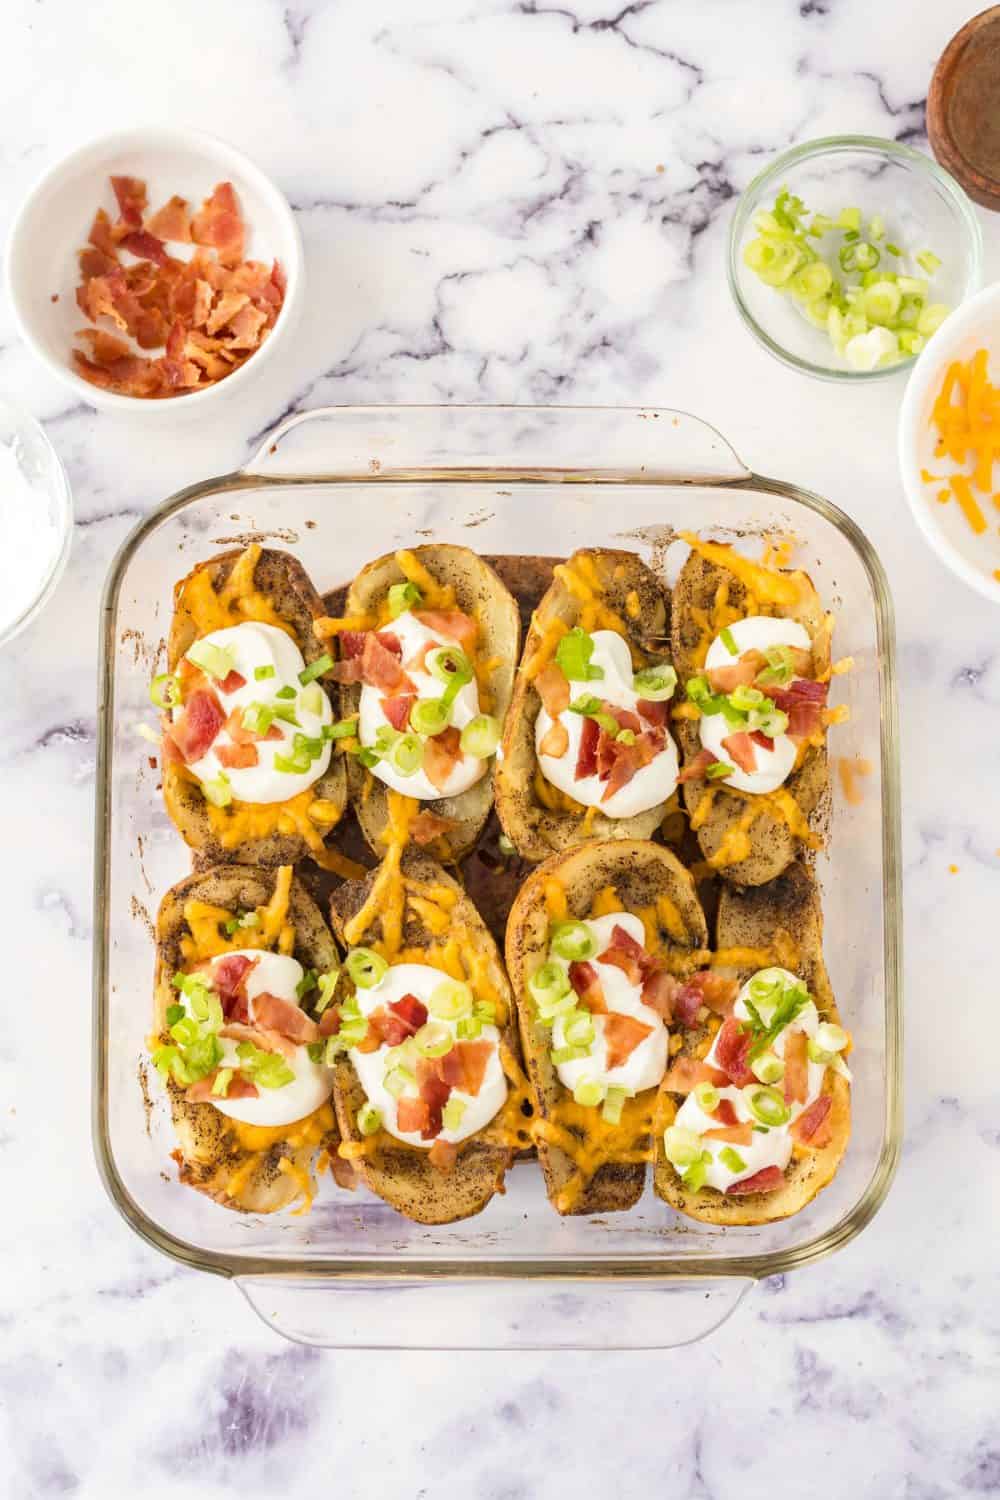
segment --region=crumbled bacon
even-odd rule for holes
[[[375,688],[386,694],[394,695],[413,691],[413,685],[401,666],[400,654],[391,648],[390,641],[398,643],[397,638],[386,633],[367,632],[362,653],[361,679],[367,686]]]
[[[456,828],[456,820],[437,814],[424,807],[410,825],[411,838],[419,845],[426,846],[437,838],[448,834]]]
[[[676,979],[664,969],[656,968],[644,978],[641,997],[643,1004],[647,1005],[658,1013],[668,1026],[674,1019],[676,998],[682,987]]]
[[[200,759],[213,743],[225,721],[225,716],[214,693],[199,689],[188,698],[179,717],[169,725],[168,733],[178,748],[184,760],[189,764]]]
[[[586,961],[579,960],[569,963],[568,976],[571,986],[582,1003],[593,1013],[607,1014],[607,1007],[599,977],[592,964]]]
[[[428,1160],[430,1164],[439,1170],[448,1171],[454,1167],[458,1157],[458,1146],[439,1138],[434,1141],[428,1153]]]
[[[665,731],[655,728],[639,735],[633,744],[623,744],[619,738],[612,742],[612,763],[608,772],[602,800],[606,802],[631,781],[638,771],[652,762],[665,746]],[[601,740],[609,738],[602,733]],[[599,741],[599,763],[600,759],[600,745]]]
[[[740,770],[751,775],[757,768],[756,755],[754,745],[747,731],[738,731],[722,739],[722,747]]]
[[[450,726],[439,734],[425,740],[423,769],[432,785],[439,791],[443,791],[453,768],[461,758],[460,733],[454,726]]]
[[[680,1056],[674,1061],[665,1077],[663,1086],[667,1091],[680,1094],[688,1094],[701,1083],[705,1082],[717,1087],[729,1086],[729,1075],[701,1060],[686,1056]]]
[[[259,753],[256,746],[251,743],[240,744],[221,744],[215,749],[220,765],[227,769],[243,769],[253,767],[259,764]]]
[[[747,686],[753,683],[757,675],[766,664],[766,659],[760,651],[750,650],[745,652],[734,662],[706,670],[706,675],[713,692],[727,694],[733,692],[738,686]]]
[[[437,1060],[439,1077],[450,1086],[474,1097],[478,1096],[483,1083],[490,1058],[495,1049],[495,1044],[488,1040],[460,1040],[455,1043],[449,1051]]]
[[[535,687],[547,712],[554,719],[567,709],[571,700],[570,685],[565,675],[556,663],[549,661],[535,679]]]
[[[616,923],[613,928],[608,947],[597,958],[598,963],[617,967],[623,971],[630,984],[637,985],[651,967],[652,960],[642,945],[633,938],[624,927]]]
[[[811,1149],[819,1149],[828,1144],[832,1138],[832,1122],[829,1117],[832,1109],[832,1096],[828,1094],[821,1094],[805,1108],[790,1126],[790,1135],[797,1144],[807,1146]]]
[[[319,1027],[296,1003],[263,991],[254,997],[251,1003],[255,1023],[270,1031],[274,1031],[299,1045],[315,1042],[319,1039]]]
[[[694,1026],[703,1004],[702,994],[700,988],[689,980],[679,987],[674,1000],[674,1015],[677,1022],[686,1029]]]
[[[717,1035],[715,1046],[715,1054],[718,1067],[724,1071],[733,1085],[744,1087],[754,1082],[754,1076],[749,1066],[750,1034],[739,1020],[731,1016],[723,1024]]]
[[[729,1196],[740,1196],[760,1192],[773,1192],[784,1185],[784,1173],[776,1166],[768,1166],[749,1177],[732,1184],[725,1190]]]
[[[246,992],[246,984],[249,973],[259,964],[259,959],[250,959],[240,954],[230,954],[222,957],[211,968],[211,982],[222,1006],[224,1018],[228,1021],[248,1022],[248,1004]]]
[[[408,993],[384,1008],[380,1006],[369,1017],[370,1025],[385,1044],[391,1047],[401,1045],[408,1037],[413,1035],[427,1022],[428,1010],[418,998]]]
[[[785,1035],[783,1054],[784,1068],[784,1099],[787,1104],[798,1102],[804,1104],[808,1093],[808,1062],[807,1057],[808,1039],[804,1031],[788,1031]]]
[[[653,1031],[653,1027],[642,1022],[627,1014],[619,1012],[610,1012],[603,1019],[603,1031],[607,1052],[607,1068],[610,1070],[623,1064],[631,1054]]]
[[[596,721],[590,718],[584,718],[582,726],[574,779],[578,781],[597,774],[597,753],[600,736],[600,730]]]
[[[540,754],[557,759],[563,758],[569,748],[569,734],[567,729],[560,719],[555,719],[540,741],[538,748]]]
[[[478,632],[477,623],[463,611],[456,610],[420,610],[414,611],[415,618],[431,631],[454,640],[467,652],[471,651],[475,643]]]
[[[394,729],[401,732],[406,729],[412,707],[417,700],[415,694],[402,694],[394,696],[381,698],[381,708],[387,720]]]
[[[712,1118],[717,1121],[719,1125],[731,1126],[738,1124],[739,1120],[733,1102],[728,1099],[720,1099],[718,1106],[712,1114]]]
[[[221,1096],[228,1100],[254,1098],[260,1096],[257,1086],[238,1071],[231,1077],[224,1095],[216,1096],[212,1091],[218,1075],[218,1069],[211,1074],[189,1086],[185,1093],[186,1100],[193,1103],[214,1102]]]
[[[678,776],[678,783],[703,778],[709,766],[715,763],[719,759],[709,750],[703,748],[691,759]]]
[[[709,1129],[703,1132],[703,1139],[711,1139],[739,1145],[749,1146],[753,1140],[753,1131],[751,1122],[745,1122]]]
[[[397,1127],[404,1133],[423,1132],[427,1127],[429,1119],[429,1109],[428,1102],[420,1096],[414,1097],[402,1095],[397,1102]]]
[[[90,383],[118,394],[163,399],[204,388],[240,367],[270,332],[284,303],[285,277],[278,263],[242,262],[244,228],[232,184],[220,184],[195,220],[199,232],[193,237],[203,246],[186,262],[170,256],[166,241],[190,242],[192,230],[185,201],[175,196],[144,223],[146,185],[136,178],[116,177],[111,179],[120,215],[113,225],[104,209],[98,209],[89,231],[89,244],[79,255],[81,278],[75,297],[82,312],[100,331],[104,318],[146,350],[164,350],[157,358],[141,359],[128,344],[116,353],[73,350],[75,369]],[[126,265],[119,260],[119,250],[140,258]]]
[[[665,728],[667,723],[669,704],[667,700],[659,701],[641,699],[637,701],[636,707],[639,714],[646,722],[654,726]]]

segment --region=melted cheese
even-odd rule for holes
[[[637,1164],[653,1160],[651,1135],[656,1091],[647,1090],[633,1098],[625,1101],[619,1123],[615,1125],[605,1121],[598,1110],[577,1104],[568,1094],[560,1098],[549,1119],[535,1118],[530,1126],[532,1138],[562,1151],[572,1162],[575,1170],[557,1196],[556,1205],[560,1212],[568,1212],[575,1206],[589,1181],[605,1163]]]
[[[212,831],[224,848],[235,849],[249,841],[263,839],[274,834],[300,837],[315,861],[323,868],[346,874],[345,864],[356,874],[363,869],[335,851],[327,849],[323,838],[340,819],[344,810],[328,799],[316,797],[312,789],[308,788],[294,797],[277,803],[246,803],[234,801],[221,808],[206,802],[205,808]],[[171,766],[168,770],[184,775],[182,768]]]
[[[456,608],[455,588],[450,584],[440,584],[411,550],[403,549],[395,553],[395,561],[407,580],[412,583],[420,590],[423,605],[430,609],[448,610]]]
[[[613,885],[608,884],[596,892],[592,899],[589,915],[594,918],[623,911],[623,906]]]
[[[803,574],[781,572],[745,558],[728,545],[703,540],[693,533],[680,531],[679,536],[698,554],[707,561],[732,573],[754,597],[760,605],[769,605],[777,609],[795,607],[801,600],[808,583]]]
[[[563,921],[568,918],[568,909],[566,891],[561,881],[555,876],[550,876],[545,879],[543,889],[547,913],[552,922]]]
[[[402,853],[408,842],[412,823],[419,810],[418,802],[389,788],[387,792],[387,822],[383,837],[386,847],[386,853],[364,905],[345,926],[344,935],[348,946],[355,946],[378,918],[381,925],[381,937],[369,944],[390,961],[401,948],[404,913],[405,891],[401,868]]]
[[[282,866],[275,873],[274,891],[267,904],[256,909],[259,920],[254,928],[241,928],[229,938],[221,931],[223,924],[234,919],[235,912],[192,898],[185,902],[183,916],[190,933],[181,938],[182,955],[188,963],[198,962],[238,949],[268,949],[290,954],[294,945],[294,928],[287,920],[292,874],[292,866]]]
[[[687,927],[679,909],[674,901],[665,893],[660,893],[654,905],[641,908],[636,912],[642,921],[645,929],[647,950],[655,953],[661,945],[661,933],[665,932],[672,941],[678,944],[685,944],[688,939]]]
[[[535,638],[530,656],[527,656],[521,670],[526,681],[532,681],[552,658],[562,637],[568,633],[570,626],[563,620],[556,618],[544,622],[536,615],[532,622],[532,634]]]
[[[212,569],[207,567],[198,568],[179,584],[175,599],[175,608],[188,616],[199,637],[248,619],[280,628],[294,639],[295,633],[289,624],[278,615],[270,599],[254,587],[254,575],[262,551],[259,543],[247,547],[234,564],[225,582],[218,591],[213,587]]]
[[[532,786],[537,801],[549,811],[565,813],[582,817],[594,809],[587,809],[580,803],[547,780],[536,763]]]
[[[316,619],[313,627],[314,633],[319,640],[326,640],[344,632],[362,632],[375,629],[379,623],[374,615],[359,614],[353,616],[331,617],[324,616]]]
[[[753,794],[730,788],[706,787],[690,819],[691,830],[696,831],[703,826],[710,814],[715,798],[721,790],[746,802],[746,806],[739,819],[727,829],[716,852],[706,861],[711,868],[720,869],[739,862],[750,855],[752,847],[750,832],[755,822],[766,813],[776,821],[787,826],[792,835],[807,847],[813,849],[821,847],[822,839],[812,831],[799,803],[787,788],[780,788],[773,792]]]
[[[235,1202],[239,1203],[241,1194],[257,1170],[265,1154],[278,1144],[286,1144],[291,1151],[317,1146],[335,1126],[333,1112],[329,1103],[324,1103],[313,1113],[290,1125],[271,1127],[252,1125],[230,1119],[229,1124],[241,1149],[247,1153],[246,1159],[233,1171],[223,1185],[223,1191]],[[305,1201],[298,1213],[309,1212],[315,1192],[309,1173],[283,1156],[278,1163],[279,1170],[292,1177]]]

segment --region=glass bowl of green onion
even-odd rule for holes
[[[742,318],[756,338],[782,362],[819,378],[850,381],[883,378],[909,366],[953,308],[979,289],[981,272],[982,234],[971,203],[958,183],[931,158],[897,142],[868,136],[837,136],[810,141],[779,156],[750,183],[740,199],[731,226],[728,263],[729,284]]]

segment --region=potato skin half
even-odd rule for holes
[[[502,1186],[513,1155],[512,1149],[476,1134],[463,1143],[453,1169],[443,1170],[429,1163],[428,1153],[382,1132],[376,1154],[355,1159],[354,1166],[367,1186],[393,1208],[416,1222],[433,1225],[455,1222],[479,1213]],[[495,943],[462,887],[428,855],[411,848],[403,852],[402,867],[405,878],[422,886],[445,886],[458,896],[453,910],[456,919],[469,929],[489,956],[492,982],[508,1005],[508,1021],[500,1030],[505,1043],[516,1059],[519,1055],[510,989]],[[351,1060],[341,1055],[335,1066],[334,1099],[341,1136],[346,1141],[362,1141],[355,1118],[366,1097]],[[331,896],[331,924],[345,947],[344,928],[363,906],[378,875],[378,869],[363,880],[344,882]],[[410,904],[406,905],[402,937],[406,947],[427,948],[434,938]],[[376,940],[382,931],[378,919],[360,938],[361,945]]]
[[[527,984],[548,953],[550,921],[546,899],[546,885],[554,879],[563,888],[570,917],[585,918],[598,891],[611,884],[627,912],[656,903],[657,896],[669,896],[680,915],[685,929],[685,942],[674,947],[700,949],[707,945],[707,929],[692,877],[667,848],[645,841],[618,839],[584,843],[551,857],[528,876],[511,910],[506,937],[506,962],[514,992],[526,1069],[532,1086],[536,1113],[546,1121],[557,1117],[560,1101],[571,1097],[560,1082],[550,1056],[550,1031],[537,1022]],[[607,1162],[597,1169],[569,1211],[575,1215],[628,1210],[642,1194],[646,1175],[645,1164]],[[565,1151],[539,1138],[538,1153],[550,1199],[559,1212],[557,1200],[576,1170]],[[583,1132],[572,1126],[571,1133],[583,1140]]]
[[[535,723],[542,702],[533,683],[524,672],[541,641],[545,623],[558,618],[571,629],[581,621],[582,605],[562,580],[556,576],[540,603],[525,645],[504,733],[502,755],[496,770],[496,808],[505,833],[522,857],[540,862],[587,839],[649,839],[662,821],[667,803],[661,803],[631,818],[610,818],[598,811],[591,821],[588,834],[582,832],[582,813],[546,808],[535,793],[534,778],[538,764],[535,746]],[[604,600],[626,626],[629,640],[655,660],[669,660],[665,645],[654,651],[645,646],[650,639],[663,640],[667,632],[668,600],[663,585],[635,553],[619,550],[584,549],[570,558],[570,564],[582,557],[593,562],[605,587]],[[633,592],[638,597],[639,613],[633,620],[625,602]]]
[[[287,1207],[299,1192],[294,1178],[279,1169],[278,1162],[284,1155],[296,1168],[309,1171],[319,1150],[334,1154],[340,1137],[334,1125],[319,1144],[294,1148],[280,1140],[262,1152],[237,1202],[226,1193],[227,1180],[248,1160],[248,1150],[240,1144],[231,1121],[210,1104],[187,1102],[183,1090],[170,1081],[167,1086],[173,1123],[177,1134],[180,1180],[202,1192],[226,1208],[241,1212],[272,1213]],[[276,874],[272,869],[233,864],[216,866],[190,876],[167,891],[161,903],[156,922],[155,1033],[166,1036],[165,1012],[176,997],[170,979],[184,966],[180,940],[188,933],[183,907],[190,898],[231,910],[265,905],[273,894]],[[292,880],[288,914],[295,929],[294,955],[305,967],[328,971],[337,961],[337,947],[321,912],[298,881]]]
[[[672,593],[672,651],[679,680],[678,699],[683,701],[685,683],[701,669],[694,656],[703,636],[696,613],[710,617],[719,586],[727,585],[729,602],[738,610],[746,606],[747,589],[732,572],[692,552],[681,570]],[[801,844],[785,823],[766,811],[755,820],[749,831],[751,849],[748,857],[720,868],[719,874],[726,880],[739,885],[758,886],[776,878],[800,852]],[[826,747],[810,747],[801,763],[784,784],[809,820],[828,793],[829,777]],[[721,787],[715,790],[711,810],[696,834],[706,859],[711,859],[718,851],[723,839],[747,808],[747,801]],[[817,593],[810,585],[797,607],[779,611],[801,622],[818,646],[817,671],[829,667],[829,649],[822,631],[824,615]],[[697,722],[685,719],[677,720],[677,736],[686,766],[702,748]],[[708,784],[700,778],[683,783],[683,798],[689,816],[696,810]]]
[[[232,848],[225,846],[212,827],[201,790],[194,782],[165,766],[163,781],[164,800],[171,819],[188,846],[212,863],[241,863],[274,866],[295,862],[309,856],[309,848],[299,835],[273,832],[261,837],[247,840]],[[297,643],[307,664],[318,659],[327,649],[313,634],[313,621],[323,613],[322,601],[298,559],[282,550],[262,548],[254,573],[254,586],[269,598],[277,614],[293,628]],[[196,573],[209,570],[214,590],[220,591],[243,549],[234,549],[201,562],[175,586],[175,606],[168,642],[168,668],[172,672],[197,638],[195,623],[182,605],[185,583]],[[312,785],[316,797],[332,802],[343,814],[347,801],[347,782],[343,756],[335,753],[325,774]],[[325,690],[330,679],[320,678]]]
[[[721,893],[717,922],[717,947],[767,948],[781,930],[795,942],[799,955],[797,972],[807,986],[823,1019],[840,1021],[822,954],[822,915],[814,875],[800,862],[795,862],[770,884],[741,890],[726,886]],[[690,1217],[719,1225],[754,1225],[775,1222],[799,1212],[832,1180],[846,1149],[850,1133],[850,1086],[843,1076],[827,1070],[823,1091],[832,1095],[832,1138],[827,1146],[791,1160],[784,1186],[776,1191],[731,1199],[711,1188],[690,1192],[663,1153],[662,1132],[655,1143],[654,1189],[672,1207]],[[670,1124],[679,1105],[680,1096],[665,1097],[664,1127]],[[690,1052],[704,1036],[693,1032],[683,1051]],[[741,985],[755,971],[745,968],[737,973]]]
[[[520,620],[516,601],[493,569],[470,549],[449,543],[413,547],[412,554],[441,585],[453,585],[457,607],[478,621],[480,633],[476,651],[484,658],[497,660],[490,681],[493,699],[491,712],[503,721],[510,704],[520,641]],[[422,804],[456,825],[435,849],[452,863],[470,850],[487,819],[493,803],[493,776],[489,773],[462,794]],[[349,794],[367,843],[381,857],[388,820],[387,787],[351,757],[346,757]],[[344,612],[349,615],[374,615],[392,584],[406,581],[395,554],[388,554],[367,565],[350,584]],[[340,689],[342,717],[348,717],[358,712],[361,690],[358,684],[346,684]]]

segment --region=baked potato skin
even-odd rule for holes
[[[414,1221],[430,1225],[454,1222],[479,1213],[501,1187],[513,1154],[511,1149],[475,1135],[462,1145],[454,1168],[445,1171],[429,1163],[427,1152],[398,1141],[387,1132],[381,1132],[377,1154],[358,1158],[353,1164],[368,1187],[392,1207]],[[455,918],[474,933],[493,958],[491,980],[507,1004],[508,1022],[498,1029],[514,1057],[519,1056],[510,988],[492,937],[460,885],[431,857],[410,847],[401,858],[404,876],[422,886],[445,886],[456,894]],[[341,1135],[344,1141],[357,1142],[363,1140],[355,1119],[366,1097],[350,1058],[341,1055],[334,1067],[334,1101]],[[373,871],[366,879],[344,882],[331,896],[331,925],[346,948],[345,927],[366,902],[379,871]],[[405,947],[425,948],[435,940],[409,904],[404,915],[403,940]],[[358,940],[362,946],[382,936],[378,918]]]
[[[270,866],[292,863],[309,856],[309,848],[299,835],[272,832],[227,848],[214,831],[199,786],[165,766],[163,781],[164,798],[169,816],[188,846],[212,863],[241,863]],[[313,634],[313,621],[323,613],[322,601],[300,562],[288,552],[262,548],[254,572],[254,586],[270,600],[279,616],[292,627],[297,643],[307,664],[321,657],[327,649]],[[175,586],[175,605],[168,642],[168,669],[172,672],[199,635],[194,621],[183,605],[185,583],[196,573],[208,570],[216,593],[223,586],[244,549],[233,549],[202,562]],[[312,786],[316,797],[332,802],[342,814],[347,802],[347,784],[344,757],[335,752],[326,773]]]
[[[457,607],[479,622],[478,654],[497,663],[491,675],[492,706],[489,711],[503,721],[510,704],[520,641],[520,618],[516,602],[494,570],[469,548],[451,544],[435,544],[408,549],[439,584],[453,586]],[[426,803],[434,812],[456,824],[436,848],[453,863],[472,848],[493,805],[493,779],[490,773],[460,795]],[[381,857],[388,820],[387,787],[351,757],[346,757],[349,793],[360,825],[369,845]],[[395,554],[388,554],[367,565],[353,580],[346,595],[345,613],[352,616],[375,615],[392,584],[406,581]],[[358,712],[361,692],[360,684],[346,684],[340,689],[342,718]]]
[[[668,849],[645,841],[617,839],[582,844],[551,857],[528,876],[511,910],[506,939],[506,961],[515,997],[525,1066],[532,1088],[536,1112],[545,1121],[557,1116],[560,1101],[571,1098],[559,1080],[550,1056],[550,1031],[537,1022],[526,984],[548,953],[550,919],[546,899],[546,883],[556,879],[564,890],[570,917],[588,916],[594,896],[608,884],[614,887],[626,911],[653,904],[662,893],[670,897],[683,919],[686,942],[680,947],[705,948],[708,930],[691,875]],[[608,1162],[599,1167],[568,1212],[583,1214],[627,1210],[639,1199],[645,1183],[646,1164]],[[557,1199],[575,1173],[573,1161],[562,1149],[539,1138],[537,1147],[549,1197],[559,1212]]]
[[[498,761],[495,780],[497,811],[506,834],[522,857],[538,862],[580,843],[586,836],[598,839],[649,839],[664,818],[665,802],[631,818],[609,818],[598,811],[591,821],[587,835],[581,831],[582,813],[549,809],[539,801],[534,789],[534,777],[538,765],[535,747],[535,724],[541,703],[538,692],[524,672],[543,637],[539,625],[558,618],[570,629],[580,623],[582,605],[563,581],[556,577],[541,601],[527,639],[502,742],[502,758]],[[630,642],[657,659],[667,659],[665,648],[650,649],[645,642],[662,642],[667,630],[668,603],[664,587],[635,553],[621,550],[584,549],[569,560],[592,559],[605,586],[604,601],[624,623]],[[634,592],[640,608],[636,619],[629,611],[626,600]]]
[[[769,948],[779,930],[789,935],[798,950],[797,972],[811,993],[824,1020],[840,1021],[822,954],[822,917],[818,892],[812,872],[799,860],[768,885],[741,889],[726,887],[721,892],[717,923],[717,948]],[[720,1225],[755,1225],[779,1221],[801,1210],[832,1180],[846,1149],[850,1132],[850,1086],[844,1077],[828,1070],[823,1089],[832,1095],[832,1138],[827,1146],[793,1159],[786,1173],[785,1186],[777,1191],[730,1199],[711,1188],[691,1193],[663,1154],[662,1129],[655,1144],[654,1188],[658,1195],[676,1209],[693,1218]],[[677,1108],[671,1096],[663,1100],[663,1129],[672,1122]],[[755,971],[746,968],[737,974],[741,985]],[[684,1051],[692,1050],[701,1038],[694,1033]]]
[[[168,1088],[172,1118],[178,1141],[177,1159],[181,1180],[228,1208],[241,1212],[272,1213],[288,1206],[299,1193],[294,1178],[279,1170],[279,1159],[286,1156],[295,1167],[308,1171],[319,1148],[334,1154],[339,1138],[334,1126],[317,1146],[293,1148],[281,1140],[261,1152],[237,1202],[226,1192],[226,1182],[249,1159],[247,1150],[239,1141],[232,1122],[208,1103],[191,1103],[171,1079]],[[173,975],[185,966],[180,942],[188,933],[183,906],[191,898],[232,911],[265,905],[274,893],[275,871],[235,864],[216,866],[188,877],[165,893],[156,920],[155,1033],[166,1037],[165,1009],[174,1002]],[[298,881],[292,880],[288,909],[289,920],[295,927],[294,955],[307,967],[326,971],[337,962],[337,948],[321,912]]]
[[[673,658],[679,681],[678,701],[684,701],[685,683],[702,669],[696,655],[703,638],[698,613],[710,618],[719,587],[727,586],[729,603],[737,610],[746,608],[747,588],[732,572],[693,551],[682,568],[672,592],[671,638]],[[786,825],[766,811],[749,828],[750,852],[746,858],[720,868],[719,873],[727,881],[755,887],[777,878],[800,851],[800,842]],[[810,747],[803,760],[784,785],[809,820],[828,792],[829,778],[826,748]],[[745,811],[749,802],[719,786],[715,791],[709,815],[697,830],[700,847],[708,861],[717,853],[727,832]],[[796,606],[778,611],[802,622],[815,643],[814,660],[817,673],[829,666],[829,640],[823,628],[824,613],[818,596],[810,584]],[[677,737],[686,766],[702,748],[697,721],[682,719],[676,721]],[[708,784],[700,778],[683,783],[683,798],[689,816],[695,812]]]

